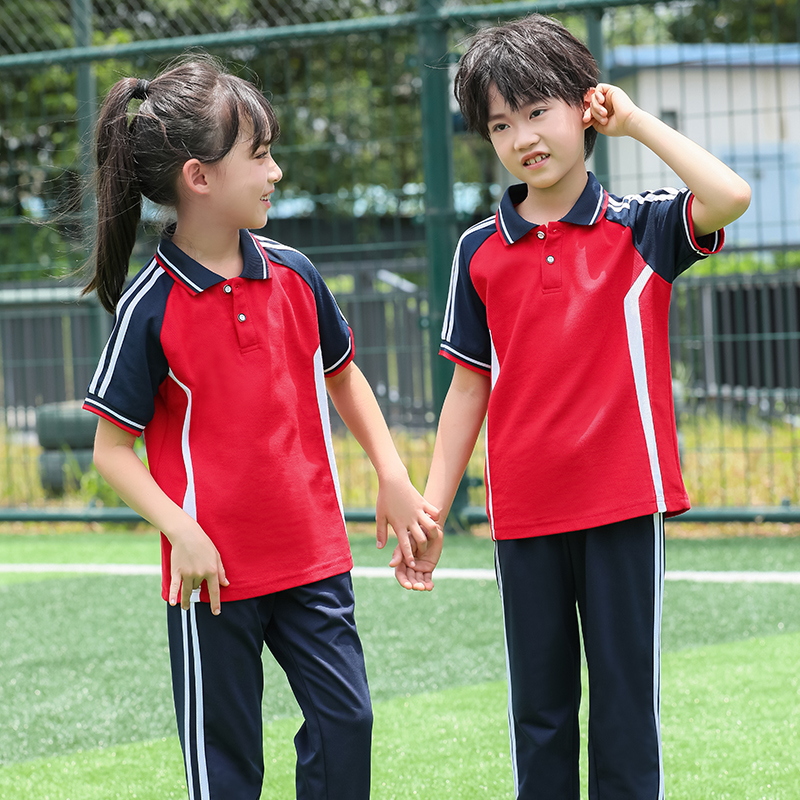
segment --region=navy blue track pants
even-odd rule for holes
[[[257,598],[223,603],[220,616],[211,615],[209,604],[193,601],[188,612],[168,605],[168,626],[174,697],[190,800],[259,800],[264,774],[261,708],[264,678],[261,654],[264,643],[285,672],[305,719],[294,740],[297,753],[296,788],[298,800],[365,800],[369,797],[372,714],[362,648],[355,626],[352,582],[349,572],[322,581]]]
[[[509,722],[516,797],[522,800],[576,800],[579,796],[579,764],[580,742],[578,713],[581,696],[581,632],[589,675],[589,800],[663,800],[664,792],[660,728],[660,639],[664,565],[663,515],[656,514],[583,531],[496,542],[496,566],[503,607],[509,680]]]

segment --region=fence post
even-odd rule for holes
[[[79,140],[79,175],[86,177],[91,169],[92,147],[92,138],[96,114],[97,101],[96,96],[96,82],[93,61],[80,62],[76,67],[77,83],[76,91],[77,97],[76,117]],[[92,0],[71,0],[72,18],[72,26],[76,47],[88,47],[92,45],[92,17],[93,11]],[[93,216],[93,200],[88,192],[84,192],[81,210],[81,225],[84,245],[87,251]]]
[[[438,355],[439,341],[449,284],[450,268],[457,240],[453,194],[454,173],[453,166],[453,117],[450,107],[450,85],[447,64],[447,24],[435,17],[444,0],[419,0],[418,10],[422,18],[418,25],[418,40],[420,59],[423,165],[425,185],[425,229],[428,266],[432,377],[434,404],[438,416],[448,389],[453,366]],[[467,506],[466,482],[462,480],[448,519],[448,530],[461,530],[460,511]]]
[[[586,10],[585,17],[587,28],[588,47],[594,56],[599,68],[601,82],[607,80],[608,76],[605,75],[605,45],[602,28],[603,8]],[[596,142],[593,157],[593,171],[598,180],[605,188],[609,189],[610,174],[608,140],[604,135],[598,135]]]

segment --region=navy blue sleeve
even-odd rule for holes
[[[155,408],[154,399],[162,382],[167,378],[169,367],[159,339],[168,295],[174,282],[154,261],[137,276],[123,295],[118,306],[114,326],[87,392],[84,408],[101,416],[138,437],[152,418]]]
[[[494,219],[490,218],[464,233],[458,244],[454,258],[441,338],[440,353],[450,360],[474,370],[486,373],[491,373],[491,341],[485,305],[476,291],[470,275],[470,263],[480,246],[494,231]]]
[[[692,193],[685,188],[680,190],[663,189],[622,197],[609,196],[607,218],[621,223],[631,229],[634,245],[649,266],[666,281],[672,283],[675,278],[699,260],[719,251],[724,243],[724,232],[720,230],[699,239],[695,237],[691,215]]]
[[[333,295],[316,269],[311,267],[309,283],[314,291],[317,312],[324,373],[330,376],[340,371],[352,361],[354,354],[354,349],[352,332]]]

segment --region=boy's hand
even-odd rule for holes
[[[596,130],[608,136],[620,136],[629,135],[632,121],[639,109],[621,88],[608,84],[600,83],[593,91],[588,107],[584,113],[583,119],[585,123],[591,123]]]
[[[179,591],[181,608],[185,611],[189,609],[192,592],[201,587],[203,580],[207,583],[212,614],[217,615],[221,612],[220,587],[229,585],[219,553],[211,540],[196,523],[194,528],[169,537],[172,543],[171,562],[171,581],[168,594],[168,603],[173,606],[177,604]]]
[[[424,556],[420,558],[418,553],[413,566],[409,566],[405,561],[399,545],[396,547],[389,565],[395,569],[395,576],[399,584],[408,590],[421,591],[431,591],[434,587],[432,575],[441,555],[443,544],[443,533],[438,524],[433,533],[429,535]]]
[[[388,537],[388,524],[392,527],[398,539],[398,546],[395,552],[400,551],[407,566],[413,568],[415,564],[414,556],[425,553],[431,533],[435,531],[439,514],[439,510],[424,499],[410,481],[406,472],[380,480],[376,509],[377,531],[377,544],[379,548],[385,547]]]

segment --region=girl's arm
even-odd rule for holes
[[[147,468],[134,451],[135,437],[104,418],[99,418],[94,447],[94,462],[99,472],[125,503],[163,533],[172,544],[171,565],[171,582],[168,596],[170,605],[177,605],[179,590],[182,609],[189,609],[191,592],[207,580],[212,613],[220,614],[220,587],[229,585],[219,553],[214,545],[196,521],[167,496],[155,481]]]
[[[398,545],[407,564],[413,565],[413,550],[423,553],[427,546],[429,533],[434,534],[438,510],[420,495],[410,482],[407,471],[398,454],[383,416],[367,380],[352,361],[343,371],[326,379],[327,390],[340,416],[368,456],[378,475],[379,489],[376,510],[378,548],[385,547],[388,534],[387,524],[391,525],[398,538]]]
[[[584,114],[584,122],[591,122],[598,131],[609,136],[630,136],[650,149],[683,180],[693,194],[692,216],[696,238],[715,232],[739,218],[748,208],[750,201],[750,187],[741,177],[699,145],[634,104],[622,89],[608,84],[599,84],[593,91],[590,103]]]
[[[491,388],[491,377],[456,364],[449,390],[441,411],[430,471],[425,491],[425,498],[439,508],[439,526],[442,530],[460,482],[472,454],[486,414]],[[443,540],[441,535],[430,543],[423,559],[418,557],[413,567],[402,561],[396,549],[390,565],[394,567],[397,580],[405,589],[417,589],[421,583],[427,591],[433,588],[432,573],[441,555]]]

